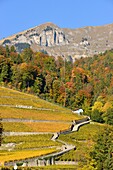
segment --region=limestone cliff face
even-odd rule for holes
[[[36,44],[42,46],[47,46],[51,47],[57,45],[63,45],[68,44],[68,40],[66,40],[65,35],[60,29],[55,29],[49,26],[47,26],[41,33],[41,35],[40,33],[37,37],[35,36],[33,37]]]
[[[2,40],[0,40],[0,44],[4,45],[9,45],[9,46],[13,45],[16,47],[17,51],[21,51],[25,48],[29,46],[35,51],[39,51],[46,50],[49,55],[58,56],[64,56],[68,57],[71,56],[74,60],[77,58],[90,56],[103,52],[112,48],[113,48],[113,24],[95,27],[87,27],[75,29],[60,28],[54,24],[50,23],[46,23],[41,25],[19,33],[10,37],[8,37]]]
[[[38,27],[34,28],[30,30],[25,31],[27,32],[17,34],[14,38],[11,39],[11,41],[6,41],[2,43],[5,45],[10,45],[10,42],[13,46],[14,45],[18,43],[28,43],[29,45],[34,44],[39,45],[37,46],[42,46],[51,47],[57,45],[64,45],[68,44],[68,40],[66,39],[65,35],[62,30],[58,27],[53,25],[49,26],[50,24],[46,25],[45,24],[42,28]]]

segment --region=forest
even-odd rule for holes
[[[7,45],[6,47],[0,46],[0,86],[3,86],[21,91],[29,93],[34,94],[45,100],[49,101],[70,109],[75,110],[81,108],[84,110],[84,114],[89,115],[93,121],[102,123],[106,123],[113,126],[113,51],[112,49],[103,53],[89,57],[84,58],[76,59],[74,63],[70,60],[66,60],[65,57],[58,56],[56,59],[54,56],[49,56],[45,51],[39,52],[34,52],[29,48],[24,49],[21,53],[17,53],[14,46],[8,47]]]

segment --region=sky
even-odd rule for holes
[[[47,22],[51,22],[62,28],[78,28],[88,26],[98,26],[113,23],[113,0],[0,0],[0,15],[1,13],[0,22],[0,39],[14,34],[22,31],[42,24]]]

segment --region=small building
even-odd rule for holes
[[[78,109],[71,112],[78,114],[79,115],[81,115],[82,112],[83,114],[83,109]]]

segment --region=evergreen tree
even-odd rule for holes
[[[8,45],[6,45],[6,57],[9,57],[10,53],[10,50]]]
[[[34,87],[33,88],[35,93],[38,95],[43,91],[43,79],[40,77],[36,77],[36,79],[34,83]]]
[[[105,122],[106,123],[110,125],[113,125],[113,108],[108,108],[104,115],[103,115]]]
[[[11,46],[10,51],[12,52],[16,52],[16,50],[14,46]]]
[[[92,111],[91,114],[91,119],[94,121],[101,123],[105,122],[104,121],[102,117],[102,115],[103,113],[96,109]]]
[[[24,62],[29,63],[33,58],[33,51],[29,48],[25,48],[22,53],[22,58]]]
[[[8,65],[4,63],[3,67],[2,65],[2,70],[0,76],[0,80],[1,82],[6,81],[7,81],[8,77]]]
[[[95,160],[97,164],[96,166],[98,170],[113,170],[113,129],[108,127],[103,130],[105,131],[100,132],[99,136],[98,137],[96,142],[98,142],[95,145],[94,150],[95,151],[91,152],[91,157]]]

